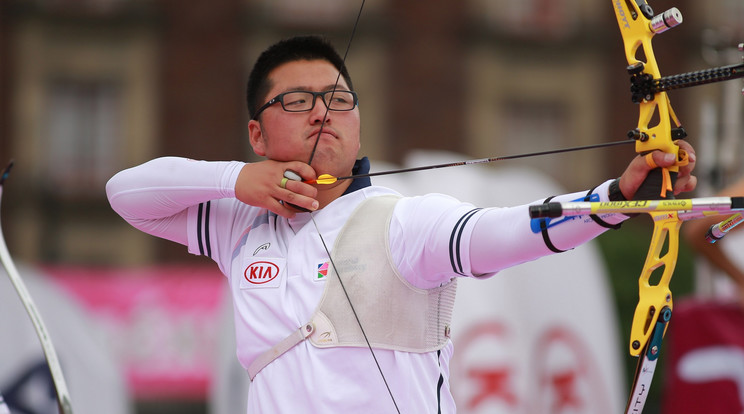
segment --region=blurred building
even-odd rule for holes
[[[15,158],[15,169],[5,188],[1,222],[13,256],[20,261],[58,266],[88,266],[119,267],[206,260],[188,255],[185,248],[135,231],[110,209],[104,193],[105,182],[117,171],[159,156],[173,155],[212,160],[255,160],[247,140],[244,87],[252,63],[265,47],[283,37],[304,33],[323,33],[343,52],[347,49],[361,1],[343,0],[0,0],[0,166]],[[630,103],[625,59],[611,1],[577,0],[468,0],[462,1],[368,0],[346,58],[362,103],[362,154],[376,160],[399,163],[411,149],[451,150],[476,159],[620,140],[637,124],[638,108]],[[675,5],[684,13],[685,23],[655,40],[655,51],[664,75],[739,62],[739,54],[725,51],[744,39],[744,3],[740,0],[711,0],[707,2],[656,0],[651,3],[657,13]],[[712,187],[730,172],[732,148],[721,135],[742,138],[741,112],[727,111],[732,83],[670,93],[674,107],[707,164],[699,171]],[[567,189],[589,188],[607,177],[618,176],[632,155],[633,147],[614,148],[510,161],[542,170]],[[496,193],[503,190],[485,179],[481,188]],[[707,143],[721,142],[708,152]]]
[[[13,253],[25,261],[50,263],[139,264],[186,259],[185,249],[133,231],[107,207],[103,184],[114,172],[164,154],[206,159],[255,159],[247,142],[244,86],[250,66],[262,49],[277,39],[299,33],[324,33],[344,52],[360,5],[346,0],[216,0],[202,3],[170,0],[1,0],[0,11],[0,164],[14,157],[17,165],[7,187],[4,225]],[[620,140],[637,124],[637,108],[630,103],[621,41],[610,2],[583,0],[527,0],[518,2],[485,0],[423,2],[368,0],[346,59],[361,97],[363,120],[363,153],[373,159],[397,162],[412,148],[453,150],[477,158]],[[741,37],[742,2],[735,0],[706,2],[652,2],[658,13],[674,4],[687,17],[683,25],[656,39],[655,48],[663,73],[668,74],[706,68],[700,54],[703,28],[711,28]],[[626,147],[513,161],[543,169],[571,189],[586,188],[607,177],[619,174],[634,150]],[[698,122],[695,101],[701,92],[682,92],[671,95],[676,111],[694,136]]]

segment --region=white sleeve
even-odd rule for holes
[[[528,211],[529,205],[542,203],[544,199],[534,203],[515,207],[481,209],[442,195],[429,195],[424,197],[404,198],[396,206],[390,229],[391,252],[395,263],[402,276],[416,287],[431,288],[439,286],[454,277],[488,277],[503,269],[556,252],[548,247],[547,242],[559,250],[569,250],[592,239],[608,229],[587,216],[581,216],[544,222],[546,229],[542,231],[539,219],[531,220]],[[608,201],[608,188],[611,181],[607,181],[593,191],[592,201]],[[551,201],[570,201],[583,200],[588,192],[581,192],[554,197]],[[628,218],[620,214],[607,214],[600,217],[608,226],[617,224]]]
[[[540,204],[546,200],[540,200],[528,205],[507,208],[487,209],[478,218],[471,235],[470,246],[470,261],[472,274],[476,276],[489,276],[500,270],[547,255],[572,249],[591,240],[608,230],[613,225],[617,225],[629,217],[621,214],[605,214],[598,217],[603,226],[590,216],[576,216],[551,219],[530,219],[528,211],[529,205]],[[608,201],[608,191],[611,179],[594,189],[591,195],[590,201]],[[560,202],[581,201],[587,198],[587,192],[580,192],[553,197],[550,201]]]
[[[120,172],[110,179],[106,185],[107,196],[114,211],[134,227],[152,235],[188,245],[187,226],[188,208],[211,200],[235,197],[235,183],[244,163],[235,161],[208,162],[175,157],[162,157]]]

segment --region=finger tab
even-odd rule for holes
[[[296,181],[300,181],[302,180],[301,176],[296,173],[293,171],[289,170],[285,170],[284,175],[284,177],[290,180]]]

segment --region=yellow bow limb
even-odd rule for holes
[[[676,211],[656,212],[649,213],[654,221],[654,229],[649,250],[639,282],[639,301],[634,314],[631,330],[629,345],[630,355],[639,356],[649,339],[653,327],[658,319],[661,309],[666,306],[671,310],[673,307],[671,291],[669,287],[669,283],[672,277],[678,256],[679,232],[682,223]],[[651,279],[656,271],[662,271],[661,277]],[[662,255],[664,247],[667,251]]]

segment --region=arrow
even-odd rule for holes
[[[478,159],[424,166],[370,173],[339,177],[335,177],[329,174],[322,174],[313,180],[305,180],[304,183],[313,184],[332,184],[338,181],[357,178],[387,175],[409,172],[419,171],[458,166],[488,163],[498,161],[522,158],[576,151],[606,147],[635,143],[635,139],[626,139],[628,140],[615,141],[607,143],[596,144],[572,147],[561,149],[536,152],[504,156]]]

